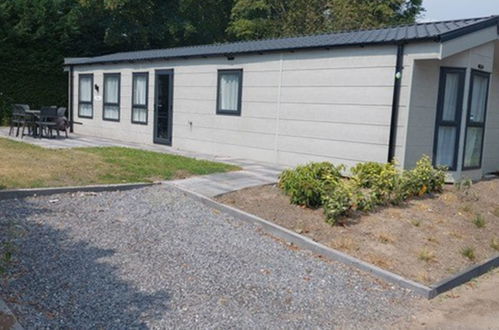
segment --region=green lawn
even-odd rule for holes
[[[21,142],[0,138],[0,189],[46,187],[82,185],[119,183],[148,182],[189,177],[189,176],[231,171],[241,169],[236,166],[220,163],[135,149],[119,147],[102,147],[63,149],[47,149]]]

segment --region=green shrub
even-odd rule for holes
[[[363,188],[370,188],[372,201],[375,205],[398,204],[407,198],[403,190],[404,187],[401,174],[394,163],[390,163],[384,164],[372,162],[368,162],[366,163],[361,163],[352,168],[353,180],[357,181],[359,186]]]
[[[320,163],[311,163],[304,166],[299,166],[294,169],[285,170],[281,175],[279,179],[279,187],[290,197],[293,204],[304,205],[308,207],[315,208],[320,207],[323,203],[323,195],[328,191],[332,190],[341,180],[341,171],[345,169],[343,165],[337,166],[327,162]]]
[[[434,168],[430,158],[425,154],[417,163],[415,168],[409,171],[405,171],[403,177],[404,185],[403,189],[407,195],[407,197],[418,196],[433,192],[441,192],[445,183],[446,171],[448,170],[444,167],[440,167]]]
[[[359,163],[355,166],[351,168],[351,172],[354,178],[356,178],[360,186],[364,188],[370,188],[374,183],[374,178],[380,175],[384,169],[386,164],[379,163],[375,162],[366,162],[364,163]]]
[[[353,211],[371,211],[378,206],[390,204],[397,205],[411,197],[433,192],[441,192],[445,181],[446,169],[442,168],[434,168],[429,157],[425,156],[417,162],[416,168],[409,171],[400,171],[394,163],[385,164],[370,162],[359,164],[351,169],[352,179],[343,179],[340,172],[345,169],[343,165],[335,166],[330,163],[313,163],[283,172],[280,177],[279,186],[291,199],[292,203],[315,208],[323,205],[327,223],[334,225],[342,217],[351,215]]]
[[[363,189],[359,189],[358,182],[351,180],[342,180],[336,185],[334,189],[328,192],[323,198],[324,213],[326,217],[326,222],[332,225],[338,223],[339,218],[348,216],[356,210],[367,212],[373,210],[376,205],[376,202],[369,190]]]
[[[484,217],[480,214],[477,214],[473,219],[472,221],[474,225],[478,228],[482,228],[485,227],[486,223],[486,221]]]

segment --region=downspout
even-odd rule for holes
[[[389,138],[388,155],[387,161],[390,162],[394,161],[395,154],[397,134],[398,119],[401,88],[403,66],[404,50],[404,43],[397,44],[397,54],[395,74],[394,81],[394,87],[392,105],[391,115],[390,130]]]
[[[68,108],[69,112],[70,130],[71,134],[72,133],[74,132],[73,125],[74,118],[73,107],[73,95],[74,95],[73,91],[74,87],[73,86],[74,82],[73,75],[73,67],[71,64],[69,67],[69,80],[70,78],[69,87]]]

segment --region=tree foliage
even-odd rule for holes
[[[341,29],[364,28],[412,22],[422,11],[421,0],[202,0],[0,0],[0,125],[6,110],[11,103],[27,103],[35,107],[54,104],[62,105],[67,103],[67,75],[62,72],[63,58],[91,56],[115,52],[181,46],[238,40],[254,39],[334,31]]]
[[[238,39],[253,39],[273,37],[277,37],[330,32],[341,30],[362,29],[393,25],[412,23],[424,10],[422,6],[422,0],[237,0],[232,10],[231,20],[228,31],[232,36]]]

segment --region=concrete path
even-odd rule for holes
[[[242,171],[201,176],[181,180],[169,181],[167,183],[210,197],[249,187],[274,183],[277,182],[279,175],[285,167],[274,164],[252,161],[244,159],[239,159],[223,156],[216,156],[180,150],[171,147],[160,145],[148,145],[121,141],[98,137],[89,136],[77,134],[70,134],[70,138],[48,139],[38,139],[28,136],[21,138],[8,135],[8,128],[2,127],[0,130],[0,137],[8,138],[12,140],[25,142],[45,148],[55,149],[60,148],[95,147],[104,147],[117,146],[133,148],[158,152],[179,155],[199,159],[222,162],[242,167]]]
[[[282,167],[253,163],[241,166],[243,170],[234,172],[214,174],[189,178],[180,180],[169,181],[164,183],[170,184],[198,193],[207,197],[212,197],[226,193],[254,186],[276,183],[283,168]]]

